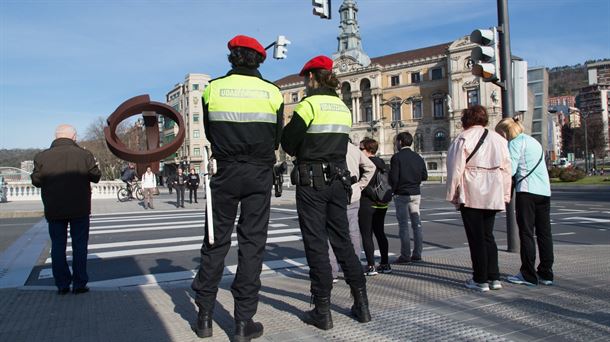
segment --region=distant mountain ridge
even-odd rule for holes
[[[586,64],[610,60],[607,58],[603,59],[593,60],[586,61],[584,64],[578,64],[570,66],[561,66],[550,68],[548,69],[549,77],[549,97],[566,96],[576,96],[580,88],[588,85],[588,78]]]
[[[20,168],[22,161],[29,160],[33,160],[34,156],[43,149],[0,149],[0,167],[13,167]]]

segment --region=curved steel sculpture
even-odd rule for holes
[[[147,165],[151,166],[154,172],[159,172],[159,161],[169,156],[177,151],[183,143],[185,136],[185,125],[181,115],[174,108],[163,103],[151,101],[149,95],[140,95],[127,100],[120,105],[107,119],[107,125],[104,129],[104,133],[107,145],[111,152],[119,158],[137,164],[138,176],[144,172]],[[116,129],[120,123],[130,117],[139,114],[143,114],[146,140],[146,150],[142,151],[134,151],[121,142],[116,133]],[[178,133],[172,141],[160,147],[160,136],[157,117],[156,115],[148,115],[144,112],[153,112],[175,121],[178,126]]]

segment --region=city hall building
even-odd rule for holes
[[[352,141],[357,142],[368,136],[380,142],[379,154],[388,159],[394,152],[394,137],[400,132],[409,131],[414,137],[414,149],[423,155],[432,174],[444,172],[445,155],[451,140],[461,132],[461,111],[473,104],[481,104],[489,109],[491,129],[501,118],[500,88],[492,84],[483,82],[471,74],[472,62],[470,58],[471,49],[475,46],[466,36],[452,42],[370,58],[363,48],[357,17],[358,7],[354,0],[344,0],[339,10],[341,20],[337,51],[333,54],[334,70],[340,81],[339,95],[352,112],[353,126],[350,134]],[[290,121],[295,106],[305,95],[305,88],[302,77],[295,74],[277,80],[275,84],[279,86],[284,97],[286,122]]]

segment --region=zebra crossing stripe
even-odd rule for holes
[[[88,250],[104,249],[137,246],[161,244],[168,244],[195,241],[199,241],[203,242],[203,234],[199,234],[201,235],[172,238],[168,238],[145,240],[139,240],[131,241],[96,244],[92,244],[88,246]],[[300,228],[291,228],[289,229],[280,229],[268,231],[268,235],[291,234],[300,233]],[[235,239],[238,235],[234,233],[230,236]],[[67,251],[72,252],[71,246],[68,246]]]
[[[201,243],[193,244],[173,246],[133,249],[118,251],[92,253],[88,254],[87,259],[89,260],[113,258],[140,255],[164,253],[188,251],[193,250],[199,250],[201,247]],[[302,240],[302,236],[293,235],[289,236],[285,236],[267,239],[267,243],[276,243],[298,241]],[[50,257],[45,260],[45,264],[51,264],[51,259]],[[231,246],[237,246],[238,242],[236,241],[232,241]],[[71,255],[66,259],[72,260]]]

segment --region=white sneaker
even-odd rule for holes
[[[490,290],[489,285],[486,283],[477,283],[471,278],[465,282],[465,287],[468,287],[466,288],[477,290],[481,292],[485,292]]]
[[[553,280],[548,280],[539,278],[539,283],[540,283],[547,286],[552,286],[554,284]]]
[[[521,273],[516,274],[518,275],[513,276],[509,276],[507,277],[507,281],[511,283],[516,284],[524,285],[533,287],[537,286],[536,284],[526,281]]]
[[[502,289],[502,285],[500,280],[491,280],[493,281],[489,281],[488,283],[491,290],[498,290]]]

